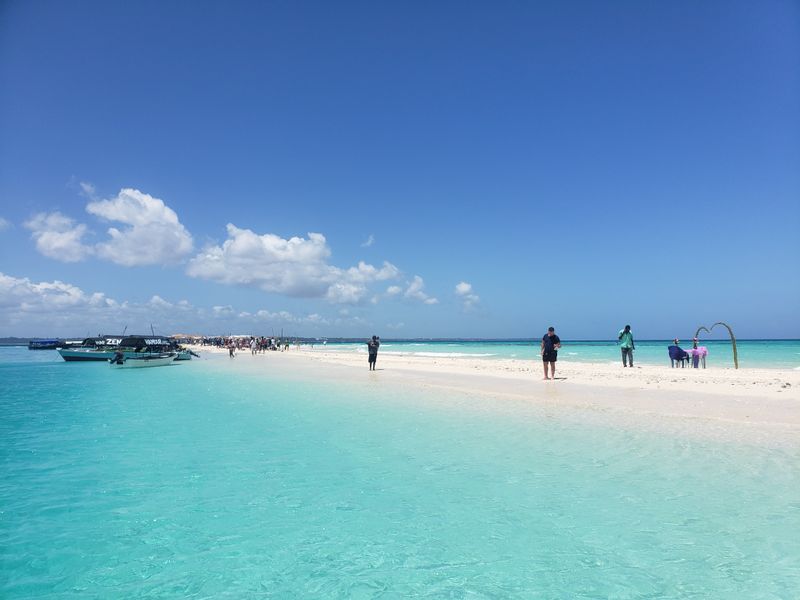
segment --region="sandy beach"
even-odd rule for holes
[[[579,413],[602,413],[605,418],[633,420],[651,427],[679,425],[683,430],[690,421],[692,430],[726,436],[726,430],[739,438],[743,435],[757,442],[800,445],[800,371],[784,369],[735,369],[722,368],[694,369],[647,365],[625,368],[620,365],[585,363],[559,360],[555,381],[544,381],[540,363],[520,360],[379,355],[376,372],[368,372],[366,355],[315,348],[293,348],[288,351],[253,355],[248,351],[238,351],[230,367],[250,370],[277,365],[283,374],[323,381],[379,383],[389,389],[436,390],[482,396],[500,403],[504,399],[545,404]],[[200,354],[219,359],[228,350],[198,346],[193,349]]]

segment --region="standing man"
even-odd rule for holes
[[[620,344],[622,355],[623,366],[627,367],[629,362],[631,367],[633,367],[633,352],[635,347],[630,325],[626,325],[624,329],[619,332],[618,339]]]
[[[547,333],[543,336],[541,344],[541,353],[543,361],[544,375],[544,380],[554,379],[555,369],[555,364],[557,360],[557,352],[561,345],[560,339],[555,333],[554,327],[549,327]],[[548,378],[548,363],[550,366],[550,375]]]
[[[376,366],[376,362],[378,350],[380,343],[379,337],[373,335],[371,340],[367,341],[368,349],[368,354],[369,370],[374,371]]]

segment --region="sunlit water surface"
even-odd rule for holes
[[[379,375],[370,386],[295,381],[282,377],[266,355],[263,374],[233,373],[215,359],[153,369],[113,370],[103,364],[66,364],[54,353],[2,348],[0,358],[0,598],[391,598],[414,597],[477,598],[798,598],[800,588],[800,452],[618,428],[559,416],[559,411],[522,401],[499,409],[478,398],[381,389]]]

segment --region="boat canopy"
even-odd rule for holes
[[[55,349],[64,342],[58,339],[35,339],[29,341],[28,346],[29,349]]]
[[[151,349],[166,347],[170,347],[173,342],[169,338],[161,336],[128,336],[123,338],[122,338],[118,345],[122,348],[127,348],[142,349],[146,348]]]

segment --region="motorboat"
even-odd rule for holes
[[[110,336],[105,335],[84,339],[80,346],[71,348],[65,347],[58,350],[59,353],[65,361],[106,361],[110,359],[118,349],[119,345],[122,340],[122,336]]]
[[[175,351],[172,340],[166,337],[153,335],[149,336],[144,335],[133,335],[122,338],[119,343],[117,350],[123,352],[125,356],[131,356],[145,354],[161,354]]]
[[[167,337],[151,335],[152,336],[129,336],[124,338],[120,341],[118,349],[124,352],[125,356],[129,356],[140,353],[159,353],[172,352],[176,354],[176,360],[181,361],[191,360],[192,356],[199,356],[191,350],[180,347],[174,339]]]
[[[157,353],[142,353],[129,355],[118,350],[109,361],[110,366],[116,368],[134,368],[164,366],[171,364],[175,361],[177,355],[175,352]]]
[[[28,350],[50,350],[59,348],[63,344],[62,340],[58,339],[34,339],[29,341],[28,346]]]

